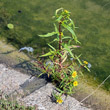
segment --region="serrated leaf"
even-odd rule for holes
[[[52,33],[48,33],[45,35],[38,35],[41,37],[50,37],[56,34],[59,34],[56,32],[50,32]]]

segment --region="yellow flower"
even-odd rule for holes
[[[68,13],[68,10],[64,10],[65,13]]]
[[[60,35],[63,36],[63,32],[61,32]]]
[[[57,103],[61,104],[63,101],[62,99],[57,99]]]
[[[77,86],[78,84],[77,80],[76,82],[75,80],[73,83],[74,86]]]
[[[88,62],[86,61],[82,62],[85,64],[88,64]]]
[[[75,70],[72,74],[72,76],[74,79],[77,75],[77,72]]]

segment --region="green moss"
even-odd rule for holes
[[[38,1],[40,0],[30,0],[32,1],[22,0],[18,1],[12,0],[11,1],[7,0],[1,0],[0,3],[1,8],[0,11],[0,33],[1,37],[7,38],[7,42],[11,42],[15,47],[20,48],[26,46],[30,46],[34,48],[35,50],[35,54],[41,54],[42,50],[41,48],[45,48],[44,52],[45,51],[47,50],[47,46],[46,44],[52,40],[50,39],[43,39],[38,36],[40,34],[44,34],[53,30],[52,17],[54,11],[60,7],[70,10],[72,18],[74,21],[77,27],[79,27],[76,32],[77,35],[82,43],[80,50],[75,52],[78,54],[77,52],[82,53],[82,59],[86,60],[92,64],[91,73],[90,75],[93,75],[95,78],[97,75],[97,80],[102,81],[106,76],[110,74],[109,70],[110,66],[109,64],[110,60],[109,58],[110,56],[110,36],[109,38],[110,32],[110,21],[110,13],[109,15],[110,8],[110,4],[108,0],[83,0],[85,1],[79,0],[51,0],[53,1],[48,0],[44,1],[45,0]],[[7,31],[6,26],[8,23],[12,23],[14,25],[14,29],[12,30],[8,30]],[[108,80],[104,87],[107,87],[109,83],[109,81]]]

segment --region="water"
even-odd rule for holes
[[[71,13],[71,17],[74,21],[76,26],[79,27],[76,31],[79,40],[82,44],[80,49],[74,52],[78,54],[82,53],[82,57],[80,57],[84,60],[86,60],[92,65],[91,72],[92,73],[86,73],[93,75],[100,82],[106,78],[110,73],[110,69],[109,71],[110,65],[110,30],[110,0],[57,0],[22,0],[18,1],[14,0],[0,0],[0,36],[6,38],[8,42],[10,42],[19,49],[26,46],[34,48],[35,55],[36,54],[41,54],[43,49],[44,53],[47,49],[47,43],[52,40],[50,39],[45,38],[41,38],[37,35],[44,34],[50,32],[54,29],[53,25],[53,21],[52,17],[56,9],[62,7],[70,11]],[[12,23],[14,25],[14,29],[12,30],[7,29],[6,26],[8,23]],[[110,81],[109,79],[105,84],[106,89],[110,91],[110,89],[109,85]]]

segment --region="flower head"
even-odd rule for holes
[[[72,76],[74,79],[77,75],[77,72],[75,70],[72,74]]]
[[[73,83],[74,86],[77,86],[78,84],[77,80],[76,82],[75,80]]]
[[[61,104],[63,101],[62,99],[57,99],[57,103]]]
[[[86,61],[82,62],[85,64],[88,64],[88,62]]]
[[[62,35],[60,36],[63,36],[63,32],[59,33]]]
[[[64,10],[65,13],[69,13],[68,10]]]

